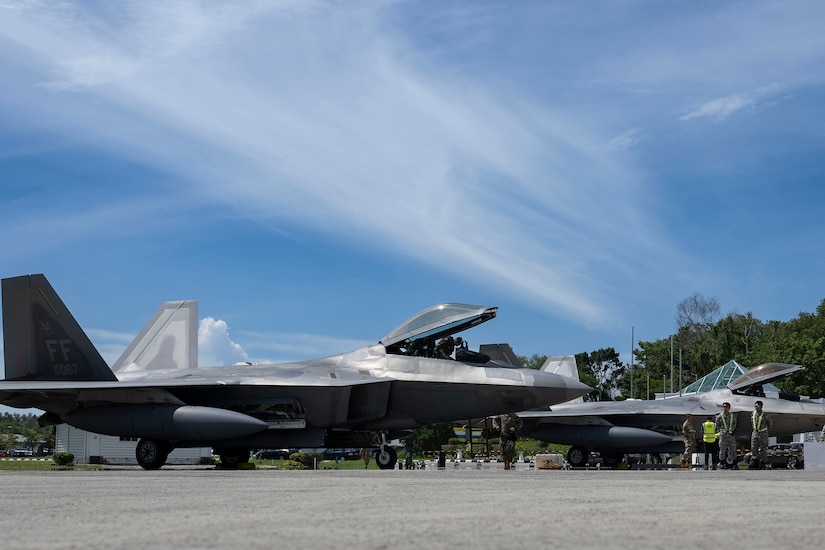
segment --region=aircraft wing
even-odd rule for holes
[[[687,412],[697,415],[717,414],[722,408],[703,403],[698,399],[683,398],[676,401],[669,399],[662,400],[596,401],[560,404],[544,410],[526,411],[518,413],[520,418],[538,420],[544,423],[595,424],[608,425],[644,425],[665,423],[670,424],[676,419],[681,425]]]
[[[275,391],[280,397],[294,397],[316,393],[328,395],[336,391],[363,385],[387,386],[391,381],[357,373],[335,373],[334,377],[328,373],[324,376],[311,370],[296,373],[294,368],[283,369],[280,377],[277,368],[269,367],[267,375],[263,376],[262,369],[250,366],[248,374],[227,366],[226,373],[219,372],[225,368],[204,369],[176,374],[173,378],[143,379],[111,382],[107,381],[94,381],[78,383],[57,381],[0,381],[0,401],[7,405],[22,408],[36,408],[48,411],[59,416],[81,407],[123,404],[210,405],[222,400],[216,394],[228,395],[257,394],[263,392],[271,394]]]

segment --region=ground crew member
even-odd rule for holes
[[[511,465],[515,456],[515,443],[518,438],[518,430],[520,430],[523,424],[522,420],[516,415],[512,413],[508,413],[494,417],[493,422],[494,430],[498,433],[502,458],[504,462],[504,469],[507,470],[511,469]]]
[[[704,452],[705,469],[707,470],[711,467],[716,471],[717,463],[718,450],[717,441],[718,436],[716,429],[714,418],[710,415],[702,425],[702,433]]]
[[[696,431],[692,421],[692,414],[688,413],[686,415],[686,419],[682,426],[682,434],[684,439],[685,449],[680,464],[683,467],[691,467],[692,457],[694,452],[696,440]]]
[[[751,440],[751,468],[758,469],[765,467],[767,463],[767,451],[769,435],[768,431],[772,425],[772,421],[770,416],[762,410],[763,402],[759,400],[755,402],[755,409],[751,416],[752,431]]]
[[[723,405],[723,411],[717,415],[715,422],[716,429],[720,436],[719,443],[719,464],[722,469],[734,469],[736,464],[736,445],[734,433],[736,428],[737,423],[736,416],[730,412],[730,403],[726,401]]]

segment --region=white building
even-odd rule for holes
[[[135,453],[137,438],[124,438],[113,436],[97,434],[78,429],[66,424],[56,425],[56,452],[71,452],[75,458],[75,463],[97,463],[123,465],[137,465]],[[165,464],[192,465],[208,463],[211,459],[212,453],[210,448],[179,448],[170,453]]]

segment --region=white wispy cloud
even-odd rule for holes
[[[600,322],[607,316],[598,289],[587,268],[567,271],[571,251],[587,249],[593,262],[610,262],[619,233],[597,217],[584,221],[577,214],[583,203],[628,220],[639,219],[634,213],[635,175],[606,152],[599,137],[565,116],[523,101],[515,103],[480,88],[476,82],[441,73],[440,67],[399,54],[404,47],[369,3],[351,8],[326,3],[240,4],[214,9],[190,2],[168,9],[161,3],[128,4],[120,15],[107,20],[76,7],[48,17],[38,9],[21,12],[16,23],[42,32],[14,31],[19,46],[39,60],[45,93],[62,95],[61,102],[99,102],[92,117],[83,109],[66,109],[64,130],[180,174],[190,182],[190,193],[234,203],[262,221],[275,219],[326,230],[340,237],[363,241],[473,279],[510,288],[515,293],[588,322]],[[598,181],[609,170],[611,186]],[[453,258],[447,266],[437,258]]]
[[[747,92],[731,94],[702,102],[685,115],[681,116],[680,120],[689,120],[704,117],[708,117],[716,121],[721,121],[732,115],[745,111],[755,111],[772,105],[783,98],[782,88],[777,83],[772,83]]]
[[[631,149],[637,145],[642,138],[639,130],[635,128],[612,138],[608,142],[608,148],[617,151],[623,151]]]
[[[501,54],[489,40],[496,19],[493,5],[485,5],[483,16],[467,6],[440,14],[438,33],[452,42],[428,47],[428,36],[414,36],[397,21],[407,4],[360,2],[122,2],[96,12],[94,3],[38,2],[1,4],[0,35],[12,49],[0,50],[0,61],[16,71],[6,90],[9,120],[144,164],[168,176],[179,210],[203,203],[226,204],[263,224],[287,232],[299,227],[429,265],[444,272],[512,294],[531,304],[586,324],[610,323],[615,279],[670,277],[669,265],[681,264],[654,216],[656,197],[644,172],[621,153],[655,139],[616,98],[644,96],[644,112],[672,113],[675,105],[694,104],[680,120],[719,119],[764,106],[777,92],[757,79],[736,88],[756,91],[735,93],[721,75],[734,66],[744,74],[757,74],[762,58],[736,64],[762,30],[751,14],[779,11],[771,2],[748,10],[735,40],[723,33],[734,9],[699,10],[690,17],[671,17],[682,32],[639,23],[640,32],[613,31],[636,16],[604,3],[610,52],[595,56],[580,47],[570,49],[570,58],[540,84],[535,82],[561,43],[538,46],[549,40],[580,41],[580,29],[537,34],[516,52],[533,52],[512,69],[504,59],[495,78],[473,66]],[[103,219],[110,203],[121,205],[128,221],[142,213],[128,201],[111,200],[87,207]],[[811,43],[799,40],[789,52],[765,52],[777,65]],[[569,109],[564,97],[590,92],[588,107]],[[30,221],[35,232],[58,226],[55,219],[44,215]],[[714,97],[706,90],[724,90],[715,99],[697,102],[695,97]],[[599,89],[578,87],[580,82],[600,82]],[[695,47],[692,36],[703,36],[704,47]],[[525,28],[542,16],[519,20]],[[793,20],[778,26],[779,30],[793,28]],[[539,2],[518,10],[542,9]],[[514,43],[505,32],[500,43]],[[536,87],[521,91],[523,81]]]
[[[680,117],[680,120],[689,120],[704,117],[708,117],[717,121],[721,121],[734,114],[746,110],[753,109],[759,104],[759,95],[753,94],[734,94],[728,96],[714,99],[703,103],[690,112]]]

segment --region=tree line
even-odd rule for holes
[[[45,446],[54,448],[54,429],[50,427],[43,428],[39,426],[36,415],[4,412],[0,417],[0,450],[11,450],[20,447],[28,448],[34,450],[45,442]],[[18,435],[23,436],[23,441],[19,441]]]
[[[633,365],[622,362],[614,348],[605,348],[576,354],[580,380],[594,388],[586,400],[637,399],[653,399],[656,393],[679,390],[733,359],[748,369],[763,363],[774,362],[806,365],[806,369],[774,384],[785,392],[814,397],[825,397],[825,299],[821,302],[814,313],[801,312],[797,317],[788,321],[760,321],[750,312],[743,314],[733,312],[721,316],[718,301],[696,293],[677,304],[676,333],[653,341],[639,341],[633,351]],[[525,366],[538,369],[547,357],[535,355],[530,358],[520,357]]]

